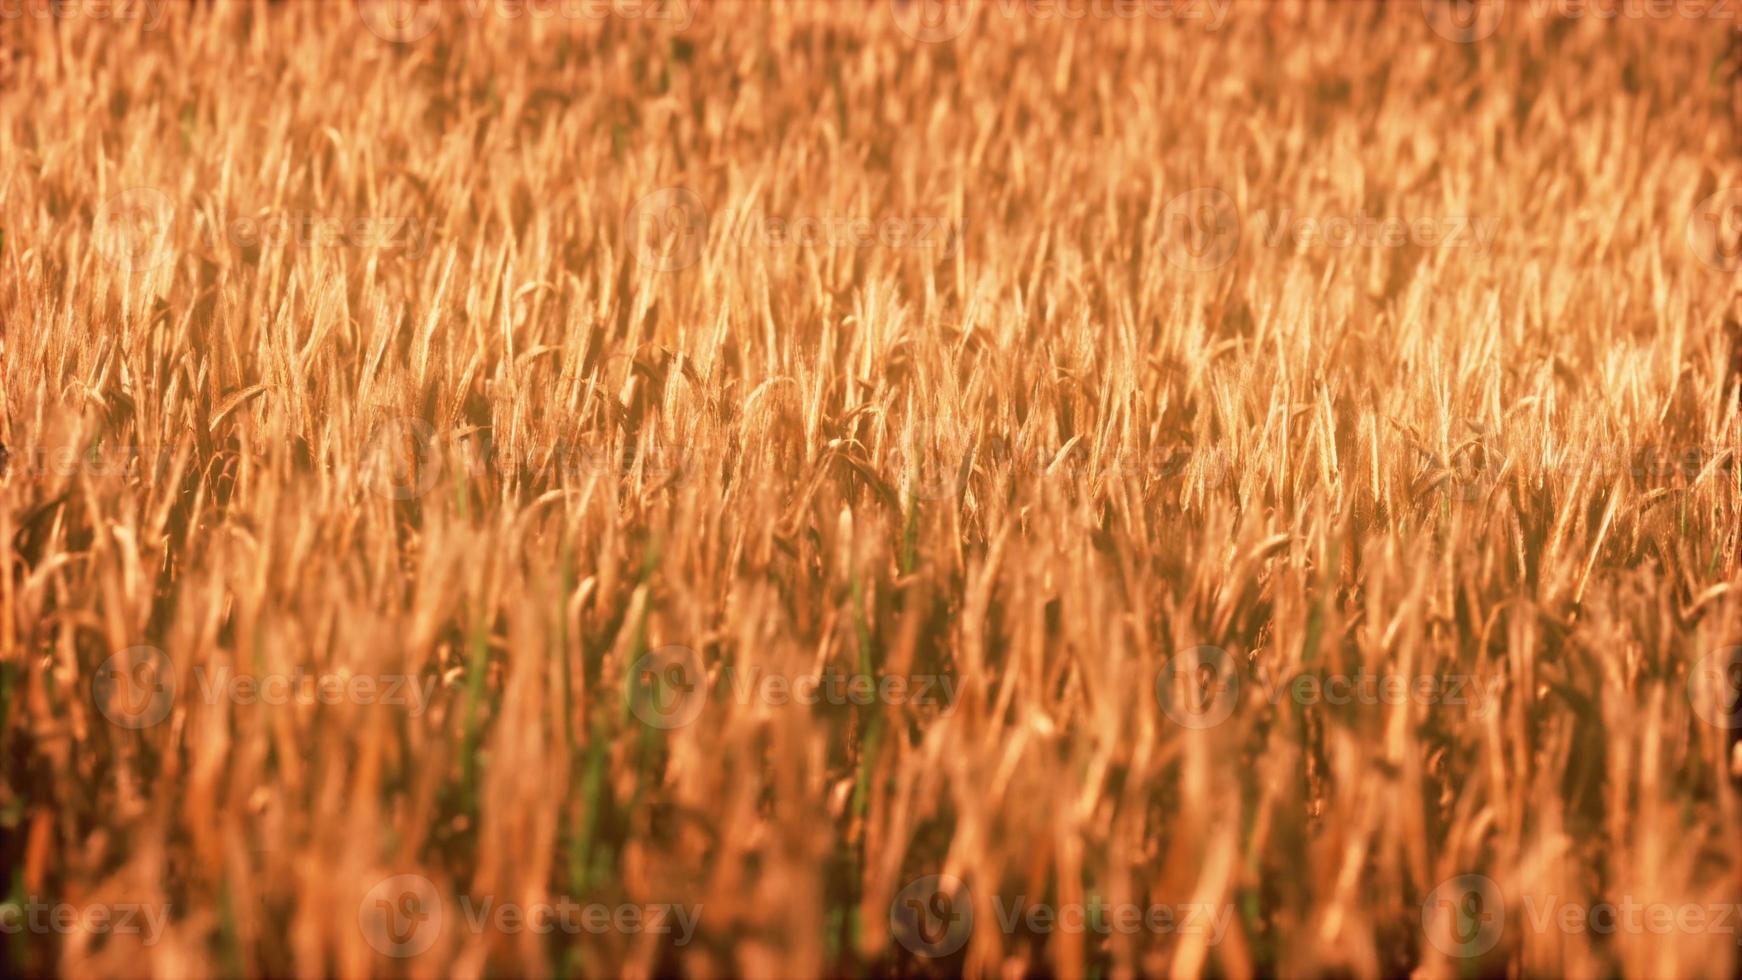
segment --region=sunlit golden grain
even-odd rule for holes
[[[740,0],[520,16],[479,0],[433,9],[319,2],[141,5],[140,20],[30,9],[0,22],[0,441],[7,448],[0,500],[0,864],[9,901],[161,912],[160,932],[44,926],[0,934],[5,972],[80,975],[1022,975],[1733,975],[1742,924],[1601,933],[1547,922],[1544,911],[1610,901],[1721,909],[1742,899],[1742,840],[1725,713],[1737,697],[1725,650],[1738,639],[1738,156],[1735,23],[1707,17],[1597,18],[1519,2],[1494,21],[1450,21],[1435,5],[1219,1],[1073,16],[1015,0],[956,7]],[[546,934],[468,917],[482,903],[696,909],[693,936],[635,926]],[[1032,908],[1208,909],[1222,927],[1067,928],[1009,918]],[[904,914],[972,909],[972,928],[905,935]]]

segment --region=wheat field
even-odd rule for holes
[[[0,0],[0,974],[53,976],[1731,976],[1742,970],[1742,749],[1734,748],[1741,650],[1742,46],[1729,0],[1367,3],[1242,0],[289,0]]]

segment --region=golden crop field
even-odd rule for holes
[[[1742,751],[1734,743],[1742,676],[1742,46],[1738,0],[216,0],[0,0],[0,974],[39,976],[1735,976],[1742,968]]]

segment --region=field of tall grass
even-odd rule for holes
[[[222,976],[1730,976],[1742,969],[1742,751],[1732,746],[1741,676],[1742,46],[1729,0],[1365,3],[1322,0],[234,0],[0,0],[0,974]]]

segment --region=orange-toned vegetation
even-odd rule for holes
[[[1517,3],[1492,33],[1461,37],[1420,4],[1258,2],[1078,18],[999,0],[929,22],[909,4],[723,0],[690,11],[510,17],[497,5],[454,0],[429,23],[370,24],[349,1],[154,6],[161,22],[27,14],[0,22],[0,560],[0,887],[11,901],[162,910],[157,933],[69,925],[0,934],[9,971],[79,975],[847,974],[869,972],[1101,975],[1720,974],[1738,969],[1736,932],[1565,929],[1540,910],[1624,900],[1710,907],[1742,900],[1742,835],[1723,716],[1706,698],[1738,629],[1738,384],[1730,366],[1738,277],[1725,189],[1740,187],[1731,21],[1550,16]],[[547,933],[471,917],[484,904],[696,908],[693,935],[636,926]],[[1225,928],[1046,926],[1012,908],[1209,908]],[[1487,880],[1480,917],[1435,934],[1437,887]],[[972,911],[906,936],[904,915]]]

